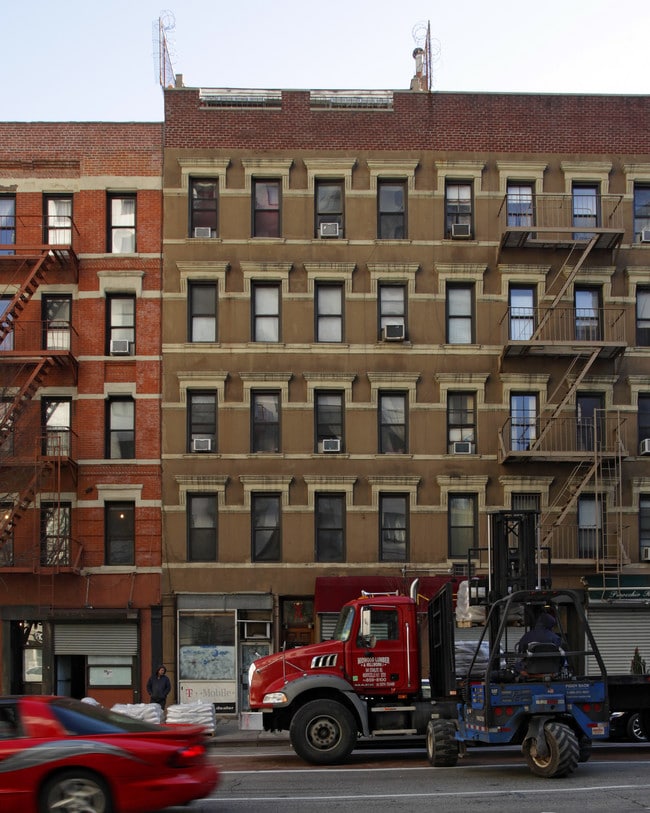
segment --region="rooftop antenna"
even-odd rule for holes
[[[168,33],[174,30],[176,23],[175,18],[172,12],[168,11],[161,11],[159,18],[153,24],[154,58],[156,73],[156,79],[162,88],[169,88],[175,86],[175,78],[170,53]]]
[[[432,41],[430,30],[430,21],[420,21],[413,27],[412,34],[416,47],[413,52],[413,56],[416,62],[416,68],[415,75],[411,83],[411,89],[418,91],[432,91],[432,63],[438,60],[440,56],[440,43],[436,40]]]

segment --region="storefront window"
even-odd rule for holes
[[[88,686],[93,687],[116,686],[132,686],[132,661],[131,657],[114,656],[91,656],[87,656],[88,672]]]

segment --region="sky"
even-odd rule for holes
[[[0,61],[4,77],[0,118],[5,121],[163,121],[163,102],[155,61],[158,19],[165,20],[174,74],[182,74],[185,86],[211,88],[360,89],[408,89],[415,67],[412,52],[419,43],[417,35],[429,22],[432,42],[432,91],[485,92],[647,94],[650,90],[648,66],[648,32],[650,28],[650,4],[645,0],[474,0],[442,3],[429,0],[326,0],[161,0],[157,0],[28,0],[5,2],[0,18]]]

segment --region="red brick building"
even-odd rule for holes
[[[92,695],[103,702],[140,700],[154,659],[160,658],[161,493],[160,488],[161,131],[161,124],[68,123],[0,123],[0,505],[0,691]]]

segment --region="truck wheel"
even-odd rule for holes
[[[534,739],[527,740],[524,744],[524,751],[527,763],[531,771],[538,776],[549,778],[566,776],[570,774],[576,769],[580,754],[580,747],[575,734],[568,725],[556,722],[549,722],[544,727],[544,731],[548,752],[547,756],[542,756],[537,753],[536,743]]]
[[[426,735],[426,745],[428,761],[433,767],[453,767],[457,765],[459,753],[458,744],[455,738],[456,726],[451,720],[430,720],[427,726]]]
[[[332,700],[317,700],[306,703],[294,716],[290,728],[290,737],[293,748],[305,761],[315,764],[331,764],[343,761],[353,749],[356,742],[357,731],[355,721],[351,712],[340,703]]]

